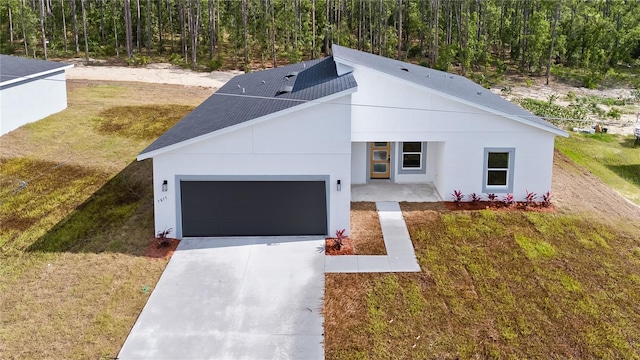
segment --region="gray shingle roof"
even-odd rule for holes
[[[16,82],[30,80],[25,77],[35,76],[45,72],[49,72],[56,69],[63,70],[63,69],[71,66],[70,64],[19,57],[7,55],[0,55],[0,86],[8,82]]]
[[[527,122],[531,122],[542,126],[552,131],[562,131],[555,126],[529,112],[521,107],[506,100],[468,79],[464,77],[425,67],[343,47],[333,44],[332,49],[333,56],[339,61],[343,60],[347,62],[363,66],[425,87],[435,91],[459,98],[478,105],[509,115],[517,117]]]
[[[233,78],[195,109],[139,154],[141,155],[200,136],[302,104],[306,101],[315,100],[356,87],[356,81],[351,74],[338,76],[333,58],[327,57],[281,67],[239,75]]]

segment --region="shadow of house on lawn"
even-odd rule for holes
[[[631,164],[629,165],[607,165],[607,167],[614,172],[619,176],[624,179],[637,186],[640,187],[640,164]]]
[[[632,148],[630,149],[637,148],[639,152],[640,150],[640,141],[636,141],[635,137],[632,135],[625,137],[620,140],[620,143],[623,148]]]
[[[151,161],[133,161],[82,204],[78,206],[44,235],[37,240],[29,247],[27,251],[58,252],[116,252],[134,255],[142,255],[149,242],[153,237],[153,212],[152,165]]]

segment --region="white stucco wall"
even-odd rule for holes
[[[367,173],[368,169],[367,156],[367,142],[353,142],[351,146],[351,154],[352,158],[351,165],[351,180],[352,184],[365,184],[367,181]]]
[[[271,177],[275,180],[289,176],[329,176],[328,232],[332,233],[337,229],[349,229],[350,194],[351,174],[350,107],[336,104],[349,102],[350,94],[325,104],[321,104],[286,114],[266,121],[255,123],[221,135],[153,157],[154,169],[155,225],[157,231],[172,227],[176,230],[176,236],[181,238],[181,226],[177,221],[177,202],[176,193],[180,188],[176,180],[181,176],[201,175],[214,177],[219,176],[254,176],[260,178]],[[161,185],[165,179],[169,184],[167,192],[161,192]],[[341,179],[342,191],[337,191],[336,181]]]
[[[36,80],[25,82],[18,85],[10,86],[0,89],[0,135],[3,135],[21,126],[38,120],[63,110],[67,107],[67,95],[65,71],[60,73]]]
[[[358,84],[358,91],[352,95],[353,103],[351,137],[353,142],[382,141],[427,141],[427,173],[423,175],[408,175],[398,174],[397,153],[393,157],[395,173],[393,177],[395,182],[414,182],[429,181],[434,183],[440,193],[446,200],[450,200],[453,190],[460,190],[465,194],[476,193],[481,194],[484,168],[484,148],[515,148],[514,196],[520,200],[524,199],[527,190],[540,194],[550,190],[553,156],[554,134],[472,106],[464,104],[421,87],[357,65],[353,72]],[[354,170],[351,176],[361,182],[362,176]]]
[[[531,129],[525,133],[516,134],[512,136],[484,137],[474,136],[474,134],[463,135],[457,140],[451,140],[446,143],[444,165],[441,169],[444,173],[444,183],[438,188],[445,200],[452,200],[451,194],[456,190],[461,190],[466,196],[472,193],[483,194],[484,148],[515,148],[513,188],[512,192],[517,200],[524,200],[526,196],[526,191],[534,192],[540,195],[551,190],[551,183],[553,164],[553,152],[554,138],[547,133],[536,129]],[[506,192],[492,191],[498,194],[501,199]]]

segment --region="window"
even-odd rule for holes
[[[398,173],[403,174],[423,174],[427,172],[425,171],[426,165],[426,143],[420,142],[404,142],[400,144],[399,158],[398,161],[399,165],[399,169]]]
[[[513,188],[513,167],[515,149],[511,148],[488,148],[485,149],[484,164],[483,187],[483,192],[511,192]]]

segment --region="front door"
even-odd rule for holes
[[[370,145],[370,162],[369,166],[371,179],[390,179],[390,160],[391,156],[390,152],[390,142],[371,142]]]

